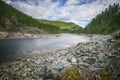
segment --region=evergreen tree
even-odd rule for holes
[[[109,7],[104,10],[106,11],[104,11],[100,14],[99,14],[91,21],[92,22],[88,24],[84,30],[86,33],[99,34],[108,34],[116,31],[120,29],[120,8],[119,3],[114,3],[113,5],[109,5]]]

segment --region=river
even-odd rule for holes
[[[12,39],[0,39],[0,63],[10,59],[14,59],[13,58],[21,56],[26,55],[37,53],[40,53],[42,51],[52,50],[59,49],[71,46],[79,43],[80,42],[85,42],[89,41],[89,38],[91,38],[85,35],[68,34],[61,34],[58,36],[51,36],[39,38],[28,38]]]

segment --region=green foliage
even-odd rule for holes
[[[41,29],[42,29],[47,32],[50,33],[59,33],[60,31],[59,27],[52,25],[40,23],[36,20],[29,16],[17,10],[4,2],[0,0],[0,30],[4,30],[7,31],[5,30],[9,31],[13,31],[14,29],[14,31],[19,28],[31,27],[35,27]]]
[[[43,24],[46,24],[56,26],[60,28],[60,32],[63,33],[81,33],[83,31],[82,27],[79,26],[71,22],[67,22],[59,21],[55,21],[45,20],[41,19],[41,20],[38,19],[36,20]]]
[[[11,6],[7,4],[1,0],[0,1],[0,30],[9,31],[15,31],[19,29],[20,28],[31,27],[35,27],[41,29],[42,29],[48,33],[52,33],[52,34],[56,33],[67,32],[72,32],[76,33],[81,32],[82,28],[76,28],[80,26],[78,26],[73,23],[67,23],[59,21],[54,21],[42,20],[38,20],[34,19],[31,17],[17,10]]]
[[[109,5],[109,8],[106,8],[105,11],[104,11],[100,14],[99,14],[94,18],[93,19],[91,22],[91,23],[88,24],[84,30],[86,33],[99,34],[109,34],[114,32],[120,29],[120,8],[119,4],[115,3],[117,4],[114,3],[113,5]]]
[[[72,68],[67,69],[59,74],[60,80],[85,80],[80,77],[79,69],[76,67]]]
[[[80,76],[78,74],[74,74],[76,73],[72,70],[68,70],[67,72],[69,76],[65,79],[67,80],[71,80],[72,79],[76,80],[80,80]]]

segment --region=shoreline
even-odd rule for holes
[[[46,34],[48,33],[44,34],[35,34],[31,33],[33,34],[29,33],[24,33],[24,34],[20,32],[11,32],[9,33],[4,31],[0,31],[0,39],[16,39],[29,38],[40,38],[53,37],[58,37],[62,35],[63,34],[73,34],[75,33],[66,33],[52,34]],[[82,34],[75,34],[76,35],[89,36],[89,37],[96,36],[93,34],[86,34],[80,33]],[[96,35],[97,35],[97,34],[96,33]]]
[[[84,43],[81,42],[74,46],[63,49],[53,51],[45,53],[44,55],[44,53],[41,55],[36,55],[26,58],[22,58],[12,62],[8,63],[4,63],[0,65],[1,79],[3,80],[8,78],[9,79],[14,79],[14,78],[18,79],[22,79],[24,80],[29,79],[42,80],[47,79],[56,80],[60,79],[61,80],[67,79],[68,76],[73,79],[75,78],[71,76],[70,73],[76,76],[83,80],[86,80],[86,76],[89,80],[101,80],[104,78],[108,80],[110,78],[113,80],[115,80],[115,78],[119,78],[120,77],[116,77],[119,75],[120,69],[116,67],[120,66],[119,64],[120,60],[119,51],[119,45],[117,48],[116,42],[118,40],[114,40],[112,36],[108,35],[102,35],[104,36],[97,35],[92,37],[92,41]],[[78,70],[77,74],[76,71],[76,70]],[[69,70],[71,72],[69,73]],[[114,47],[115,45],[115,49]],[[117,51],[119,52],[116,52]]]
[[[23,33],[25,34],[18,32],[11,32],[9,33],[4,31],[0,31],[0,39],[15,39],[28,38],[38,38],[47,37],[51,36],[56,37],[60,36],[62,34],[39,34],[27,33]]]

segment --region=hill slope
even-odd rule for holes
[[[45,24],[53,25],[54,26],[58,26],[61,30],[61,32],[69,32],[78,33],[82,32],[82,27],[79,26],[74,23],[70,22],[56,21],[45,20],[41,19],[41,20],[38,19],[39,22]]]
[[[20,28],[24,29],[32,27],[41,29],[48,33],[58,33],[65,32],[76,33],[80,33],[82,30],[82,28],[78,26],[73,23],[67,23],[59,21],[55,21],[41,20],[34,19],[31,17],[17,10],[11,6],[0,0],[0,31],[11,31],[9,32],[18,31],[20,30]]]
[[[100,14],[95,17],[91,22],[91,23],[88,24],[85,29],[84,29],[86,33],[99,34],[108,34],[116,31],[120,29],[120,8],[119,4],[115,4],[115,2],[113,5],[109,5],[109,8],[105,8],[107,9]]]
[[[27,15],[17,10],[11,6],[0,0],[0,30],[5,31],[15,31],[19,30],[19,28],[33,27],[37,28],[42,29],[48,33],[58,33],[59,31],[59,27],[58,27],[51,25],[39,23],[38,21]]]
[[[69,29],[73,27],[76,27],[77,25],[71,22],[67,22],[59,21],[53,21],[41,19],[39,20],[38,18],[38,21],[44,24],[49,24],[53,25],[58,26],[62,29]]]

